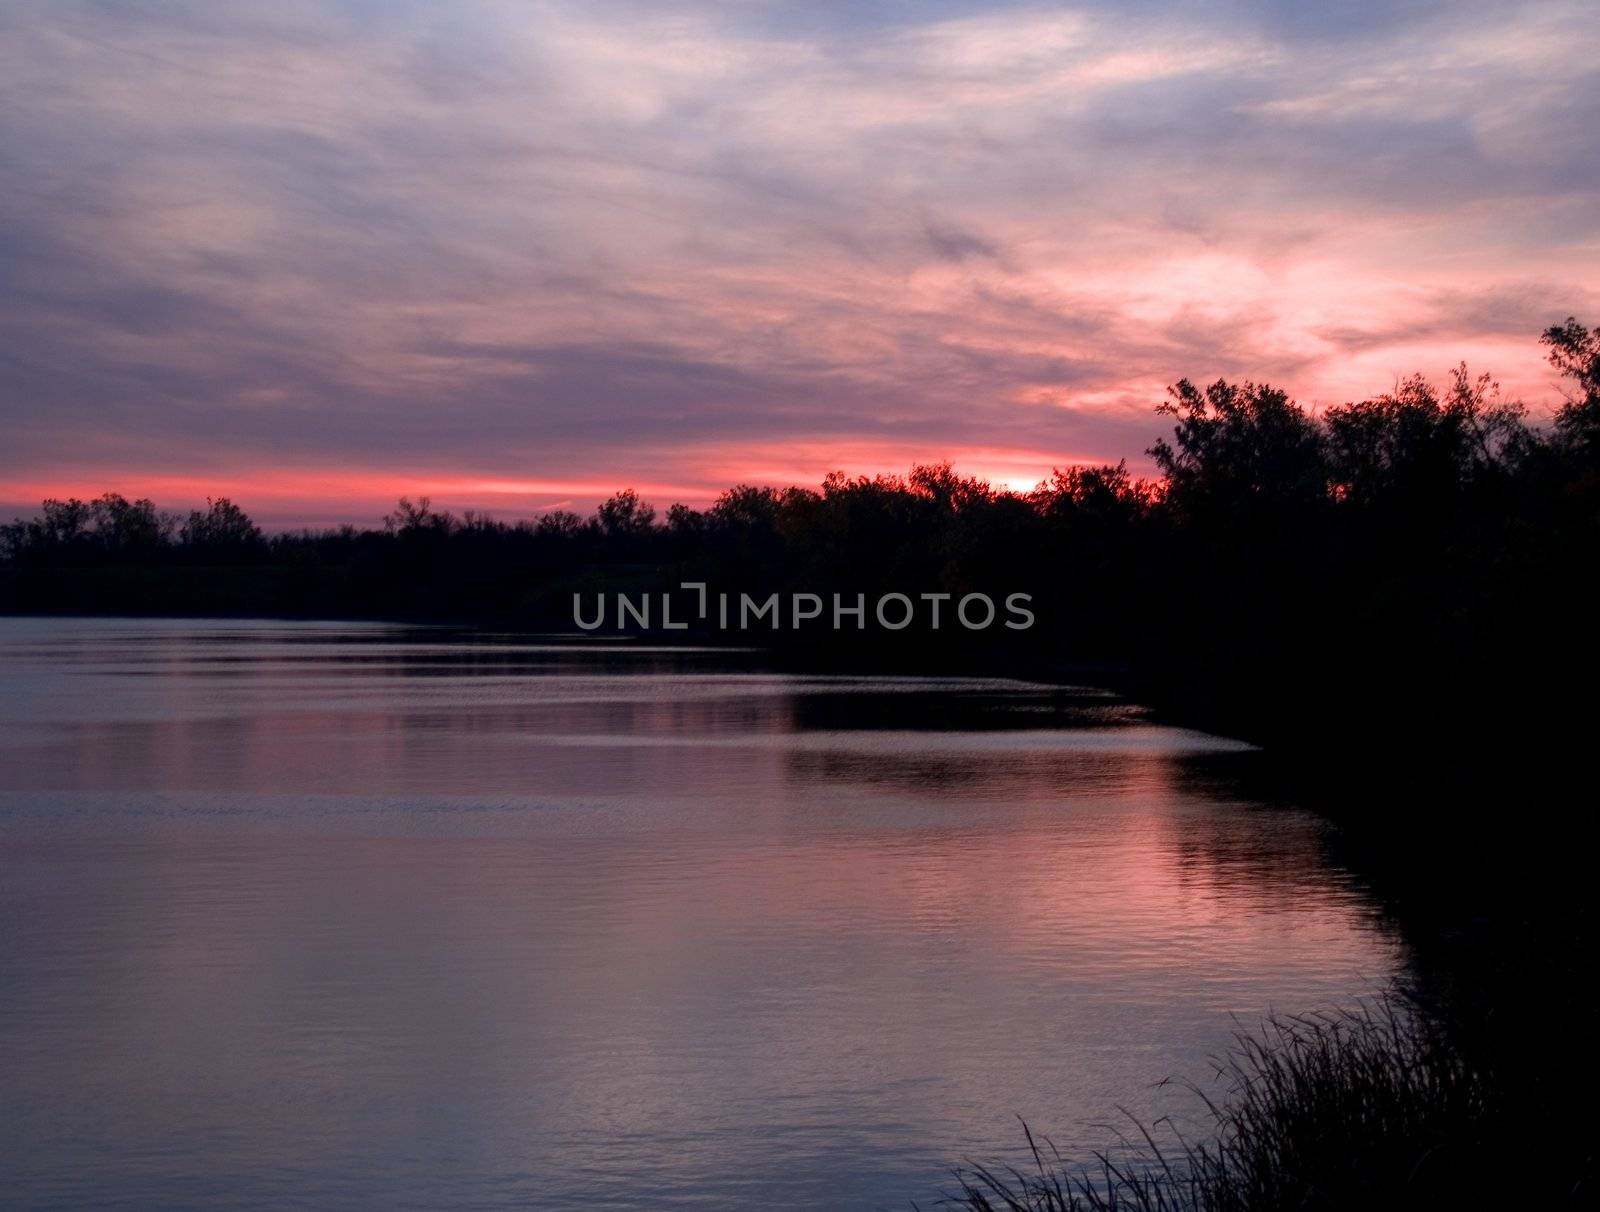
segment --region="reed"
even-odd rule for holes
[[[1217,1081],[1210,1090],[1190,1085],[1214,1124],[1210,1141],[1190,1142],[1166,1120],[1151,1127],[1135,1124],[1136,1140],[1093,1155],[1092,1162],[1068,1161],[1024,1126],[1033,1170],[969,1164],[956,1171],[957,1188],[942,1204],[971,1212],[1220,1212],[1397,1207],[1468,1207],[1489,1202],[1486,1176],[1498,1115],[1492,1084],[1428,1020],[1397,999],[1387,998],[1333,1013],[1267,1019],[1256,1031],[1240,1032],[1228,1053],[1214,1062]]]

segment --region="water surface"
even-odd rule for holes
[[[1155,1082],[1171,1074],[1200,1077],[1239,1019],[1351,999],[1380,985],[1399,960],[1360,889],[1325,861],[1316,817],[1248,802],[1207,772],[1237,744],[1156,724],[1104,693],[1011,680],[814,677],[764,671],[759,656],[351,624],[0,619],[0,1205],[26,1207],[618,1208],[903,1208],[932,1194],[957,1160],[1012,1156],[1021,1114],[1072,1153],[1106,1144],[1117,1106],[1150,1116],[1190,1105]]]

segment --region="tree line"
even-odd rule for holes
[[[1149,451],[1158,474],[1136,477],[1125,464],[1058,469],[1032,492],[1000,491],[945,464],[914,466],[907,475],[828,476],[818,488],[733,486],[705,510],[674,504],[662,515],[631,489],[617,493],[586,517],[562,510],[513,524],[404,498],[379,527],[266,534],[230,499],[180,517],[120,496],[44,502],[39,515],[0,527],[0,577],[10,609],[143,610],[331,614],[561,626],[570,622],[573,593],[662,588],[697,580],[729,592],[1031,594],[1041,625],[1006,640],[1017,663],[1101,662],[1216,715],[1308,679],[1324,681],[1328,704],[1353,703],[1346,679],[1387,677],[1437,688],[1473,686],[1472,701],[1534,683],[1533,667],[1588,668],[1587,624],[1600,519],[1600,333],[1570,319],[1540,338],[1567,385],[1565,402],[1545,426],[1463,365],[1441,387],[1417,375],[1378,396],[1312,413],[1275,387],[1255,382],[1176,383],[1160,407],[1174,428]],[[864,637],[874,654],[927,656],[933,636]]]

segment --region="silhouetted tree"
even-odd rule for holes
[[[161,515],[149,498],[130,502],[119,494],[107,493],[90,503],[96,541],[108,552],[126,555],[151,554],[170,539],[176,527],[174,519]]]
[[[1173,441],[1161,440],[1148,450],[1165,478],[1165,499],[1170,508],[1193,517],[1229,515],[1243,521],[1267,515],[1302,514],[1325,501],[1328,489],[1320,426],[1282,391],[1261,383],[1232,384],[1220,379],[1202,391],[1187,379],[1169,389],[1169,398],[1157,411],[1177,417]]]
[[[213,551],[227,551],[236,554],[264,547],[261,530],[243,510],[226,497],[208,499],[206,511],[192,511],[180,528],[178,540],[188,547]]]
[[[906,486],[911,492],[925,497],[941,511],[953,512],[983,504],[993,499],[994,493],[988,484],[978,479],[958,475],[949,460],[942,463],[913,466],[906,480]]]
[[[1575,382],[1577,390],[1568,399],[1555,418],[1557,441],[1565,451],[1580,458],[1593,467],[1600,456],[1600,326],[1592,332],[1570,316],[1565,323],[1548,328],[1540,339],[1548,350],[1548,359],[1562,374]]]
[[[597,509],[596,518],[601,534],[609,538],[637,538],[649,533],[654,522],[655,512],[652,506],[642,500],[633,489],[625,489],[615,494],[602,503]]]
[[[1118,529],[1131,525],[1153,504],[1157,494],[1155,486],[1132,478],[1123,459],[1114,465],[1053,468],[1050,477],[1030,494],[1030,499],[1043,517],[1070,525],[1091,521],[1102,527]]]
[[[1453,373],[1451,388],[1443,400],[1420,374],[1406,379],[1395,392],[1357,403],[1330,408],[1322,417],[1329,473],[1336,497],[1349,503],[1369,506],[1389,500],[1414,511],[1449,502],[1459,493],[1512,470],[1510,464],[1526,452],[1529,437],[1521,404],[1499,402],[1497,386],[1487,374],[1473,380],[1463,363]]]
[[[433,510],[430,497],[422,496],[415,502],[403,496],[398,501],[396,509],[384,517],[383,522],[386,530],[404,537],[416,537],[424,534],[445,535],[456,529],[457,523],[452,514]]]
[[[535,525],[535,533],[542,538],[563,539],[569,540],[577,537],[584,530],[584,520],[571,510],[555,509],[542,514]]]

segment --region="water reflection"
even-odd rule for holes
[[[1170,1073],[1198,1073],[1239,1016],[1345,998],[1387,975],[1397,958],[1357,888],[1323,862],[1319,821],[1238,798],[1202,772],[1235,745],[1151,724],[1101,693],[1005,681],[819,678],[764,672],[749,654],[647,651],[370,626],[0,620],[0,992],[0,1061],[14,1113],[0,1123],[0,1202],[69,1208],[113,1202],[242,1206],[899,1207],[933,1189],[952,1160],[1011,1151],[1016,1113],[1048,1126],[1064,1149],[1105,1143],[1099,1124],[1115,1107],[1166,1109],[1151,1083]]]

